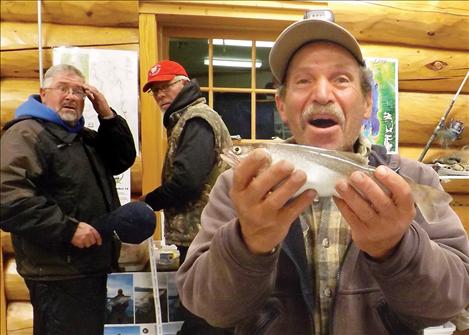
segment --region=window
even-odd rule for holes
[[[243,139],[271,139],[275,137],[286,138],[290,136],[290,132],[279,117],[276,110],[274,97],[276,86],[269,68],[268,58],[272,42],[214,38],[197,38],[169,37],[169,59],[176,61],[183,65],[191,78],[197,79],[202,91],[207,98],[208,104],[220,114],[225,122],[232,136],[238,135]]]

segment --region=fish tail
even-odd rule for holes
[[[436,222],[438,219],[437,209],[435,204],[448,204],[452,201],[452,197],[444,191],[431,186],[427,185],[418,184],[413,181],[409,180],[411,188],[414,201],[416,205],[420,211],[425,220],[430,224]]]

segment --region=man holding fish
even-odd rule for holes
[[[357,41],[349,32],[335,23],[314,19],[308,19],[291,24],[278,37],[270,53],[271,71],[281,84],[276,97],[277,108],[282,119],[291,129],[293,136],[286,144],[267,144],[235,147],[225,152],[224,159],[234,167],[219,177],[202,216],[202,228],[190,247],[186,261],[178,271],[178,287],[184,306],[218,327],[234,327],[237,334],[417,334],[426,327],[442,324],[456,315],[469,303],[469,242],[461,222],[449,205],[450,197],[442,191],[437,174],[430,168],[418,162],[386,154],[384,148],[370,145],[360,134],[363,120],[370,116],[372,79]]]

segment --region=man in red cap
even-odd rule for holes
[[[208,106],[196,80],[190,80],[186,71],[178,62],[164,60],[154,65],[149,71],[147,83],[143,86],[143,91],[152,93],[155,100],[164,114],[163,122],[167,132],[168,144],[162,176],[162,184],[154,190],[141,198],[155,210],[164,210],[165,224],[164,233],[167,244],[176,244],[180,253],[180,263],[184,261],[189,245],[199,230],[201,213],[207,202],[209,193],[219,174],[227,168],[220,158],[223,149],[232,145],[229,131],[218,113]],[[224,330],[211,327],[203,320],[191,315],[187,312],[186,319],[182,328],[180,334],[223,334]]]

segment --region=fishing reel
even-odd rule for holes
[[[443,122],[441,123],[438,131],[437,132],[437,136],[440,143],[445,148],[455,141],[462,138],[462,136],[464,129],[464,122],[457,120],[451,120],[448,126]]]

